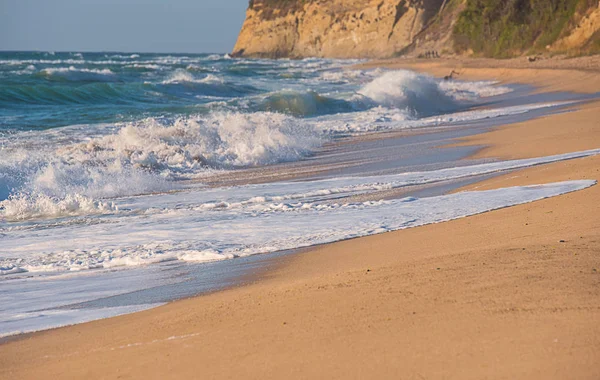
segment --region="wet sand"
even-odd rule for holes
[[[326,245],[279,259],[275,268],[258,276],[252,284],[177,302],[143,312],[24,336],[0,346],[0,378],[404,378],[408,379],[435,378],[477,379],[489,378],[600,379],[600,185],[579,192],[448,222]],[[584,104],[576,110],[499,128],[489,133],[468,138],[457,143],[489,146],[477,152],[477,157],[524,158],[600,147],[600,101]],[[594,92],[600,90],[598,71],[585,69],[542,69],[560,74],[560,83],[548,73],[533,73],[527,69],[475,68],[464,70],[474,76],[545,86],[544,90]],[[526,169],[469,186],[476,190],[578,179],[600,179],[600,157],[596,156]],[[409,67],[434,73],[445,71],[448,67],[414,66]]]

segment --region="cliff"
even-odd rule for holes
[[[376,57],[387,57],[411,44],[415,35],[420,32],[429,20],[437,14],[444,0],[295,0],[255,0],[250,2],[245,21],[233,51],[235,55],[262,57],[329,57],[333,58]]]
[[[402,55],[418,55],[425,51],[434,50],[443,55],[456,54],[496,57],[507,57],[525,54],[550,53],[587,54],[600,52],[600,2],[595,0],[349,0],[250,0],[246,18],[233,51],[234,56],[281,58],[321,57],[336,58],[381,58]]]

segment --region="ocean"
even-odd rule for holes
[[[586,97],[569,94],[536,95],[526,86],[454,80],[445,81],[407,70],[359,69],[360,60],[287,60],[233,59],[227,55],[36,52],[0,52],[0,337],[50,328],[146,309],[171,300],[229,286],[249,270],[264,265],[265,257],[306,247],[449,220],[581,189],[593,185],[589,180],[479,192],[447,193],[460,185],[511,170],[600,153],[596,150],[524,160],[500,161],[467,159],[478,147],[445,147],[452,139],[483,132],[491,127],[563,110]]]

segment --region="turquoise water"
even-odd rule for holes
[[[321,147],[340,138],[382,131],[431,126],[444,122],[485,118],[530,110],[526,107],[475,113],[467,111],[485,99],[512,91],[488,82],[443,82],[407,71],[359,70],[351,67],[360,61],[309,59],[296,61],[232,59],[228,55],[14,52],[0,52],[0,203],[10,198],[26,202],[15,212],[29,219],[31,204],[36,210],[40,205],[39,197],[49,197],[52,204],[77,195],[98,199],[160,191],[177,187],[178,180],[203,178],[217,171],[242,169],[302,160],[315,154]],[[5,217],[12,208],[5,203],[0,208]]]
[[[216,106],[234,109],[250,108],[256,110],[277,109],[277,100],[252,99],[252,95],[265,94],[274,90],[274,82],[300,90],[312,79],[318,78],[319,71],[341,65],[330,61],[276,63],[265,61],[234,61],[223,55],[210,55],[90,53],[5,52],[0,52],[0,130],[47,129],[70,125],[130,121],[146,117],[184,115],[207,113]],[[330,105],[312,105],[309,109],[295,111],[323,113],[351,108],[343,103],[332,100]],[[249,98],[249,103],[240,104],[239,99]],[[305,71],[303,67],[310,67],[315,70]]]

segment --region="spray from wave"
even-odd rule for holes
[[[103,162],[118,161],[133,167],[157,172],[166,177],[189,174],[205,169],[218,169],[264,165],[300,159],[308,154],[322,142],[319,136],[315,136],[314,131],[299,120],[282,114],[260,112],[248,114],[224,112],[202,116],[179,118],[173,121],[151,118],[128,124],[115,134],[92,140],[88,143],[68,148],[71,155],[79,160],[90,159]]]
[[[459,106],[455,99],[444,92],[438,83],[433,78],[415,73],[410,71],[395,71],[386,73],[372,81],[361,89],[358,93],[366,98],[371,100],[378,105],[395,108],[402,108],[407,109],[412,112],[417,116],[429,116],[435,114],[450,112],[456,110]]]
[[[288,161],[295,161],[307,156],[323,143],[323,137],[310,126],[295,118],[281,114],[260,112],[251,114],[233,113],[214,113],[208,116],[200,116],[170,120],[148,118],[138,122],[125,124],[115,133],[95,138],[85,142],[62,145],[53,151],[40,152],[36,154],[14,154],[14,159],[3,159],[0,163],[3,175],[0,179],[1,198],[0,215],[12,219],[75,214],[79,212],[104,212],[112,208],[93,200],[163,191],[167,191],[176,187],[174,180],[202,176],[217,170],[266,165]]]

